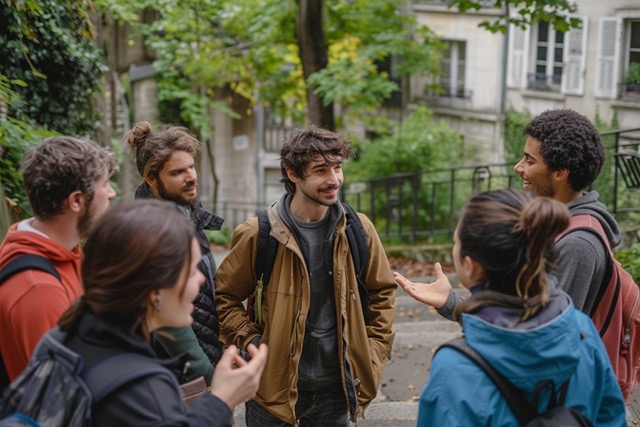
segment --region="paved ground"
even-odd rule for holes
[[[390,361],[385,370],[380,390],[378,396],[366,411],[366,419],[358,422],[357,427],[415,427],[417,418],[417,400],[427,381],[430,363],[434,351],[442,343],[460,335],[460,328],[458,324],[441,318],[434,310],[412,299],[400,288],[397,295],[398,312],[395,320],[396,336]],[[629,426],[640,426],[640,389],[633,394],[631,404],[628,409]],[[235,418],[236,427],[246,427],[244,419],[244,406],[236,407]],[[220,252],[215,254],[218,265],[226,253]],[[418,281],[432,281],[433,278],[413,278]],[[455,276],[450,276],[453,284]],[[460,288],[461,293],[467,292]]]

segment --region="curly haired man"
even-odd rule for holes
[[[604,148],[597,129],[586,117],[571,109],[546,110],[525,126],[523,132],[527,137],[523,157],[513,168],[521,176],[525,190],[533,191],[536,195],[550,197],[567,204],[572,216],[586,214],[595,217],[600,223],[605,231],[612,249],[621,243],[621,233],[616,221],[599,200],[599,194],[595,191],[583,192],[598,177],[605,160]],[[560,288],[570,295],[576,307],[586,313],[590,313],[595,304],[607,267],[607,250],[594,233],[583,230],[574,230],[556,243],[559,255],[556,272]]]

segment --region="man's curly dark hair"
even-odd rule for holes
[[[531,120],[523,129],[523,134],[533,137],[541,141],[541,154],[549,170],[556,171],[563,169],[569,169],[569,183],[574,191],[579,191],[592,184],[601,171],[605,158],[604,148],[598,132],[594,125],[584,116],[572,110],[566,109],[546,110]]]

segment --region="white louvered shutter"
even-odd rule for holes
[[[527,84],[527,62],[529,46],[529,28],[523,30],[511,24],[509,28],[509,51],[508,62],[507,85],[513,88],[525,89]]]
[[[584,95],[587,44],[588,30],[588,16],[569,16],[575,18],[579,18],[581,22],[580,28],[573,28],[565,34],[565,42],[563,54],[563,59],[564,65],[562,76],[561,89],[562,93],[576,95]]]
[[[619,76],[619,55],[622,33],[622,22],[620,18],[610,18],[600,18],[599,27],[597,53],[597,58],[594,93],[596,97],[615,98],[617,95],[617,87]]]

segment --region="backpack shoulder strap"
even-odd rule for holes
[[[55,277],[60,281],[61,277],[60,275],[51,262],[51,261],[46,258],[39,255],[31,254],[21,254],[14,258],[8,263],[0,269],[0,284],[13,275],[21,271],[29,269],[33,269],[47,272]]]
[[[141,354],[133,353],[124,353],[106,359],[98,363],[87,372],[84,379],[91,393],[93,405],[119,388],[136,380],[151,375],[159,374],[166,375],[170,374],[167,369],[158,364],[157,361]],[[177,378],[176,381],[176,387],[178,387]]]
[[[370,255],[367,238],[363,225],[358,215],[352,207],[346,203],[342,203],[345,212],[346,220],[346,233],[355,270],[358,283],[358,288],[361,306],[365,322],[368,323],[368,311],[370,300],[368,289],[365,284],[364,275],[365,266],[369,259]]]
[[[517,388],[484,359],[476,350],[469,346],[464,337],[459,337],[441,345],[438,350],[446,347],[454,349],[463,354],[480,367],[496,386],[515,415],[518,420],[520,425],[524,425],[530,417],[525,412],[530,405],[522,391]]]
[[[271,227],[268,211],[266,210],[262,210],[258,212],[258,239],[255,258],[255,273],[258,280],[262,279],[263,286],[266,287],[269,281],[278,247],[278,241],[270,235]]]
[[[50,261],[46,258],[39,255],[31,254],[21,254],[14,258],[0,269],[0,285],[13,275],[25,270],[32,269],[44,271],[54,276],[59,281],[61,281],[61,276]],[[10,380],[6,368],[0,349],[0,392],[10,384]]]
[[[347,223],[347,228],[346,230],[350,248],[358,276],[361,275],[368,260],[370,255],[367,238],[363,225],[358,215],[352,207],[346,203],[342,203],[345,211]]]
[[[579,214],[571,217],[569,227],[562,232],[556,239],[557,242],[571,232],[580,230],[589,232],[597,237],[605,250],[606,262],[606,270],[596,296],[595,303],[589,315],[591,318],[595,314],[611,281],[615,266],[612,252],[609,241],[603,228],[597,218],[587,214]],[[616,286],[608,313],[602,326],[599,332],[602,338],[607,330],[616,307],[620,291],[620,281],[617,277]]]
[[[606,251],[610,251],[611,249],[610,244],[602,225],[598,219],[591,215],[585,214],[580,214],[578,215],[571,216],[569,226],[556,237],[556,242],[560,240],[571,232],[579,230],[588,231],[600,237],[600,239]]]

